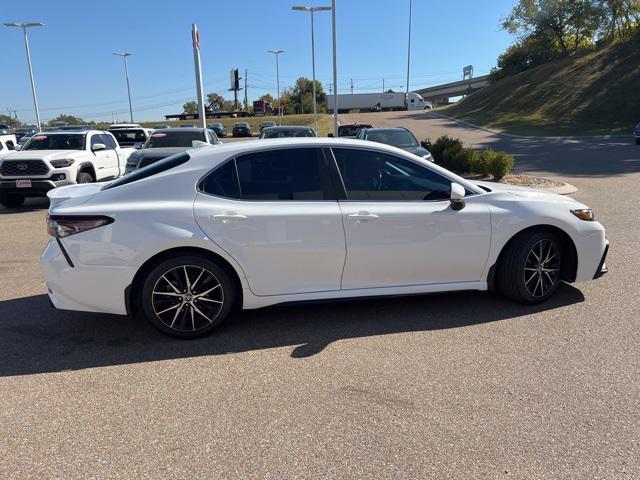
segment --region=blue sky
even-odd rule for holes
[[[299,75],[311,78],[310,14],[291,11],[291,5],[328,5],[331,0],[215,0],[203,1],[113,0],[106,2],[31,0],[27,9],[16,3],[0,12],[0,22],[42,21],[45,28],[29,30],[32,59],[43,122],[61,113],[79,115],[88,120],[110,120],[115,111],[121,120],[127,118],[128,107],[122,60],[110,54],[115,51],[133,51],[129,66],[135,121],[163,119],[163,114],[181,111],[181,104],[195,96],[190,27],[194,21],[200,28],[205,92],[214,91],[229,97],[229,70],[233,67],[248,71],[249,99],[276,91],[275,59],[266,49],[284,49],[280,64],[280,88],[291,85]],[[516,0],[413,0],[411,89],[461,79],[464,65],[473,64],[476,75],[487,73],[512,39],[499,28],[499,21],[512,7]],[[351,78],[356,92],[381,91],[383,76],[387,88],[399,89],[405,84],[407,43],[408,0],[337,0],[338,77],[339,93],[349,93]],[[0,76],[0,112],[14,107],[23,121],[34,121],[34,116],[22,35],[19,30],[0,27],[0,43],[3,53],[3,67]],[[327,90],[332,74],[331,12],[318,12],[316,16],[316,74]]]

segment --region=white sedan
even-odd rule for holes
[[[204,335],[221,324],[235,308],[250,309],[296,301],[467,290],[493,290],[517,301],[533,304],[549,299],[560,283],[592,280],[606,272],[605,259],[608,247],[603,226],[594,220],[592,211],[572,198],[497,184],[475,184],[403,150],[373,142],[323,138],[305,138],[236,143],[177,154],[110,183],[68,186],[49,191],[51,202],[48,221],[49,240],[41,260],[51,301],[56,308],[118,314],[142,313],[155,327],[172,336],[193,337]]]

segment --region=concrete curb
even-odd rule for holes
[[[620,139],[627,139],[631,137],[631,135],[616,134],[585,136],[545,136],[525,135],[521,135],[495,130],[442,114],[435,112],[428,112],[429,114],[459,123],[463,125],[490,133],[494,135],[518,139],[540,139],[563,140],[588,140],[593,139],[597,140]]]

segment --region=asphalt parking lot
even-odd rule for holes
[[[547,304],[529,308],[478,292],[278,307],[242,313],[213,336],[193,341],[179,341],[164,336],[142,321],[113,316],[51,310],[37,260],[46,240],[45,223],[46,201],[29,200],[25,209],[0,212],[0,478],[396,478],[640,479],[640,295],[640,221],[640,149],[631,139],[554,139],[508,138],[474,129],[420,111],[341,116],[342,123],[354,121],[409,127],[420,137],[457,136],[478,147],[489,146],[516,154],[518,170],[564,180],[580,188],[574,197],[593,207],[611,242],[609,274],[591,283],[563,286]]]

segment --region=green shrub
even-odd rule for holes
[[[439,138],[434,142],[429,150],[433,157],[436,163],[444,166],[445,159],[444,158],[444,150],[450,149],[459,150],[463,148],[463,144],[459,139],[455,139],[445,135]]]
[[[493,152],[491,160],[487,162],[488,169],[489,173],[493,176],[495,180],[499,180],[506,176],[513,170],[514,164],[514,156],[502,151]]]
[[[469,167],[470,172],[479,174],[485,177],[489,175],[489,172],[487,156],[488,152],[493,153],[493,150],[487,150],[482,152],[476,152],[471,161]]]

